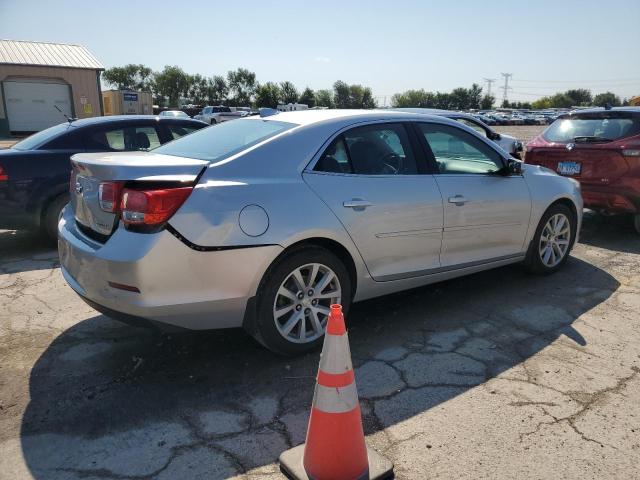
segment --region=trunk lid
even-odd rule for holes
[[[570,150],[566,144],[553,147],[536,147],[526,153],[526,162],[546,167],[564,176],[570,176],[586,184],[596,184],[601,185],[611,183],[629,172],[629,166],[620,148],[607,148],[601,145],[574,144]]]
[[[121,153],[90,153],[76,154],[71,158],[72,170],[70,189],[70,203],[77,222],[83,231],[90,230],[102,236],[110,236],[117,225],[118,214],[104,211],[100,206],[99,193],[100,182],[120,182],[127,184],[134,182],[146,182],[153,184],[168,182],[183,182],[191,185],[209,162],[205,160],[198,160],[149,152],[123,152]]]

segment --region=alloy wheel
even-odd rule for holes
[[[337,275],[331,268],[319,263],[312,263],[298,267],[287,276],[280,286],[275,297],[273,309],[274,320],[279,333],[288,341],[296,343],[307,343],[315,340],[323,335],[326,326],[331,304],[341,302],[341,286]]]
[[[559,264],[567,254],[570,245],[571,229],[570,221],[565,214],[558,213],[550,217],[542,231],[539,244],[539,253],[542,263],[547,267],[552,268]]]

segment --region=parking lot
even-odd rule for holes
[[[627,219],[586,214],[580,241],[565,268],[551,277],[533,277],[516,265],[357,304],[348,317],[350,341],[368,443],[394,461],[396,478],[637,478],[640,474],[640,268],[640,239]],[[290,359],[272,355],[240,330],[167,334],[130,327],[106,318],[84,304],[64,282],[57,264],[57,252],[33,234],[0,230],[0,479],[67,479],[280,478],[276,461],[282,451],[303,442],[318,363],[318,353]],[[510,127],[509,132],[526,141],[542,127]]]

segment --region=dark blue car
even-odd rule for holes
[[[0,229],[39,229],[53,239],[57,238],[57,223],[61,210],[69,200],[70,158],[73,154],[83,152],[114,152],[148,150],[202,128],[207,127],[206,123],[197,120],[176,118],[161,118],[153,116],[111,116],[85,119],[64,123],[39,132],[15,144],[12,148],[0,151]]]

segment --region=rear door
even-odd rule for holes
[[[524,243],[529,223],[531,204],[530,193],[522,175],[514,176],[497,173],[504,168],[504,161],[499,153],[483,141],[460,128],[436,123],[417,123],[417,129],[420,136],[426,143],[425,147],[432,152],[438,171],[435,178],[442,194],[444,207],[444,225],[441,261],[443,267],[461,266],[517,256],[525,250]]]
[[[427,174],[424,165],[412,145],[411,133],[402,123],[377,123],[348,130],[336,137],[319,159],[313,170],[304,172],[304,179],[329,207],[343,224],[360,252],[371,275],[375,280],[383,281],[421,275],[440,266],[440,254],[443,220],[442,199],[433,175]]]

